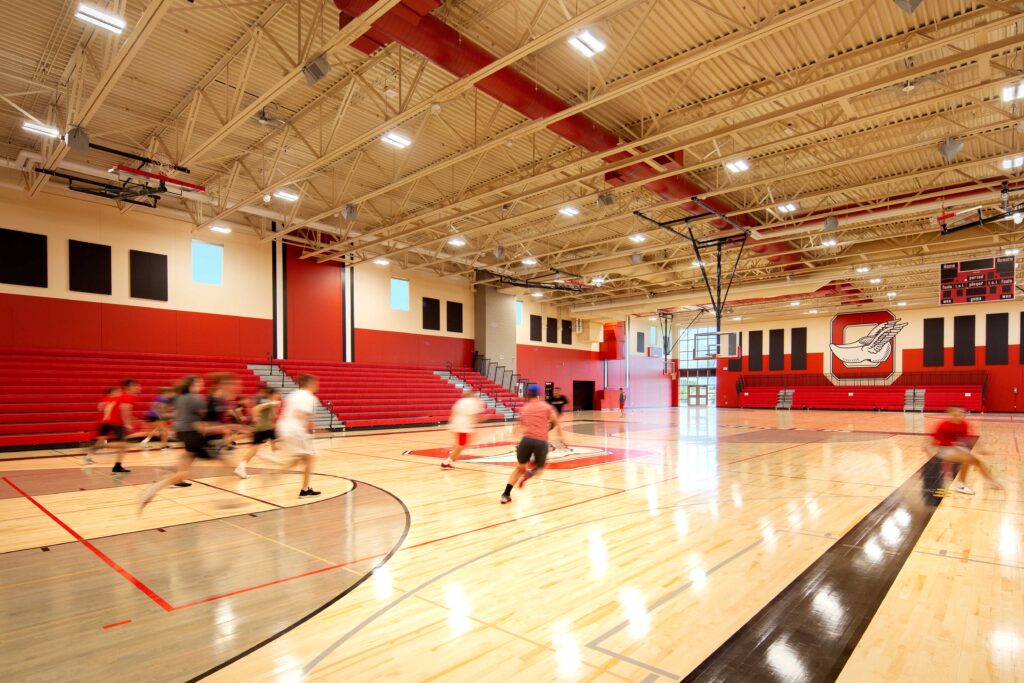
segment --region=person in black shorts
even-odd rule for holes
[[[553,406],[560,416],[562,415],[565,407],[569,402],[566,396],[561,391],[560,387],[554,387],[552,397],[549,403]]]
[[[272,450],[275,436],[274,424],[280,401],[278,389],[264,385],[260,389],[260,393],[255,399],[251,410],[252,418],[251,426],[252,430],[252,445],[243,457],[234,471],[238,477],[244,479],[248,477],[246,470],[247,463],[256,456],[262,443],[269,443]]]
[[[532,384],[527,387],[526,393],[527,401],[520,410],[519,419],[519,427],[523,435],[516,449],[517,466],[511,474],[501,497],[501,504],[511,503],[511,490],[516,483],[521,489],[529,478],[539,475],[545,466],[549,449],[548,434],[550,429],[555,428],[558,441],[565,443],[564,436],[557,411],[541,398],[540,386]],[[526,469],[531,460],[535,463],[533,469]]]

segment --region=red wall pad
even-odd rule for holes
[[[361,363],[370,363],[404,365],[424,365],[443,369],[449,360],[456,366],[468,367],[472,365],[473,339],[373,330],[356,328],[354,332],[355,361]]]
[[[599,391],[603,388],[603,367],[598,353],[584,350],[525,345],[517,345],[517,372],[524,378],[541,385],[545,382],[552,382],[571,398],[573,380],[595,382],[595,389]]]
[[[289,359],[344,361],[343,304],[343,294],[342,265],[337,262],[316,263],[314,259],[300,259],[301,249],[287,244],[285,248],[286,338],[286,352]]]
[[[7,294],[0,295],[0,346],[30,349],[66,349],[82,351],[119,351],[255,358],[267,358],[272,350],[273,322],[267,319],[200,313],[145,307]]]

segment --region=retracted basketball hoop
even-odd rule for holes
[[[180,197],[186,192],[202,193],[206,191],[204,186],[188,182],[160,173],[147,171],[119,164],[113,167],[110,172],[116,175],[126,185],[146,187],[157,191],[161,194],[167,194]]]

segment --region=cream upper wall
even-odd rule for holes
[[[589,351],[599,351],[599,343],[602,333],[602,323],[584,319],[584,333],[577,333],[574,328],[572,346],[559,343],[538,342],[530,340],[530,315],[538,315],[545,319],[549,317],[561,320],[575,320],[566,309],[534,300],[530,297],[517,297],[517,301],[523,302],[522,322],[516,329],[517,344]],[[542,325],[542,332],[546,339],[546,321]],[[559,339],[561,339],[561,322],[559,322]]]
[[[271,247],[252,236],[235,234],[223,235],[205,231],[193,234],[191,224],[149,213],[145,208],[135,208],[122,215],[112,202],[104,203],[45,194],[30,198],[23,193],[0,189],[0,227],[48,235],[48,288],[40,288],[0,284],[0,293],[16,294],[268,319],[272,317],[272,294]],[[68,239],[111,246],[112,295],[105,295],[70,291],[68,279]],[[129,253],[132,249],[168,255],[168,302],[131,298],[129,282]],[[191,243],[193,239],[224,245],[223,283],[219,286],[192,282]]]
[[[474,337],[474,294],[468,281],[439,278],[391,267],[382,267],[371,263],[354,266],[354,319],[356,328],[471,339]],[[392,277],[408,280],[410,284],[410,301],[409,311],[392,310],[390,304],[390,282]],[[441,330],[425,330],[422,325],[422,301],[424,297],[440,299]],[[462,303],[463,333],[446,332],[447,323],[446,301]]]

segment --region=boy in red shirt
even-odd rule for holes
[[[84,458],[87,463],[95,462],[92,457],[99,448],[112,443],[115,448],[115,463],[112,469],[112,473],[127,473],[131,471],[124,468],[122,462],[127,446],[126,436],[134,427],[132,415],[136,397],[140,389],[139,383],[132,379],[126,379],[121,382],[121,390],[117,393],[108,395],[100,404],[102,415],[99,438],[96,443],[86,451]]]
[[[972,496],[975,491],[965,484],[966,475],[971,466],[976,466],[985,478],[997,489],[1003,489],[1002,485],[993,477],[980,459],[971,452],[978,437],[972,433],[970,426],[964,418],[965,414],[963,409],[957,406],[950,406],[947,410],[947,418],[936,427],[932,434],[933,443],[938,447],[936,455],[941,459],[957,463],[961,466],[952,486],[952,490]]]
[[[540,386],[531,383],[526,390],[527,403],[520,410],[519,421],[522,437],[516,451],[518,465],[510,476],[501,499],[501,504],[511,503],[511,490],[517,482],[520,489],[531,476],[538,475],[545,466],[549,447],[548,433],[551,428],[555,428],[558,440],[564,444],[564,436],[557,412],[550,404],[540,398]],[[527,470],[527,464],[533,459],[534,468]]]

